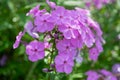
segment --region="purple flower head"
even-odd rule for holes
[[[26,52],[30,61],[34,62],[44,58],[45,55],[44,50],[44,43],[42,42],[40,42],[36,40],[32,41],[26,46]]]
[[[62,32],[65,38],[68,39],[74,38],[74,39],[78,36],[78,32],[76,28],[75,30],[71,25],[62,25],[60,26],[59,27],[59,31]]]
[[[97,72],[90,70],[91,71],[87,71],[86,73],[87,77],[88,75],[87,80],[98,80],[99,78],[99,74]]]
[[[96,61],[98,59],[99,53],[97,49],[95,48],[91,48],[89,51],[89,58],[94,61]]]
[[[55,3],[48,0],[46,0],[47,4],[53,9],[55,9],[57,7]]]
[[[100,28],[99,24],[90,18],[88,18],[87,21],[87,23],[92,30],[94,30],[94,32],[95,32],[97,36],[101,36],[103,34]]]
[[[94,36],[92,34],[86,33],[86,35],[85,39],[83,39],[86,46],[90,48],[91,47],[92,47],[95,41]]]
[[[104,1],[100,0],[93,0],[94,2],[95,7],[97,7],[97,9],[101,9],[103,5],[102,2]]]
[[[74,47],[79,48],[81,49],[83,46],[83,41],[81,36],[79,36],[75,39],[71,39],[71,43]]]
[[[85,1],[86,5],[89,9],[90,5],[94,5],[97,9],[101,9],[104,5],[111,3],[112,3],[116,0],[88,0],[90,1],[86,0]]]
[[[14,44],[13,43],[13,48],[16,49],[19,45],[21,41],[21,39],[24,34],[24,32],[20,31],[22,32],[18,32],[20,33],[16,36],[16,40]]]
[[[91,6],[91,2],[89,1],[88,1],[84,4],[89,8]]]
[[[49,20],[51,17],[52,16],[48,13],[45,14],[41,16],[37,16],[35,19],[35,25],[38,27],[36,27],[38,32],[43,32],[41,33],[53,30],[54,26],[55,26],[54,23]]]
[[[41,15],[47,11],[45,9],[41,10],[39,10],[40,5],[38,5],[33,8],[26,14],[27,16],[32,15],[34,17],[39,16],[37,15]]]
[[[62,53],[60,54],[58,54],[55,58],[55,65],[57,72],[66,72],[64,73],[68,74],[72,72],[72,67],[74,66],[74,62],[72,58],[71,59],[70,55]]]
[[[0,66],[4,66],[5,65],[7,60],[7,56],[4,54],[0,59]]]
[[[120,64],[114,64],[112,68],[112,72],[116,74],[116,73],[120,73]]]
[[[55,10],[54,9],[51,13],[52,16],[50,20],[56,24],[57,25],[61,25],[65,24],[69,22],[69,15],[66,9],[65,8],[60,6],[61,7],[57,7]]]
[[[39,38],[39,36],[35,29],[35,25],[34,27],[32,21],[28,21],[25,25],[25,29],[27,33],[28,31],[28,34],[34,38]]]
[[[95,43],[97,49],[99,53],[103,51],[102,42],[101,44],[100,40],[97,39]]]
[[[83,58],[80,53],[80,50],[77,50],[77,55],[76,53],[75,59],[77,63],[82,63],[83,59]]]
[[[70,40],[65,39],[60,41],[56,44],[56,48],[58,49],[58,53],[67,53],[72,56],[74,57],[76,54],[76,48],[72,46]]]
[[[117,80],[117,78],[110,72],[104,69],[100,70],[100,73],[104,75],[105,76],[105,80]]]

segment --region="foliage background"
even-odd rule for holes
[[[29,62],[25,53],[25,49],[23,45],[22,45],[18,48],[15,50],[13,50],[13,47],[12,47],[15,40],[15,38],[19,31],[23,30],[24,29],[23,27],[29,18],[30,17],[26,17],[26,13],[33,7],[37,4],[41,4],[41,9],[46,8],[49,10],[49,9],[46,3],[45,4],[45,0],[0,0],[0,80],[48,80],[48,75],[50,75],[51,80],[53,80],[55,76],[56,77],[55,80],[85,80],[86,77],[84,73],[88,70],[92,69],[96,70],[106,68],[104,69],[111,70],[113,64],[120,63],[120,0],[116,0],[116,2],[112,4],[109,4],[103,7],[102,9],[98,10],[96,8],[92,7],[90,8],[91,10],[92,16],[101,26],[102,31],[103,29],[103,36],[106,42],[106,44],[104,44],[104,50],[100,56],[99,57],[98,61],[95,63],[86,58],[85,58],[81,64],[76,64],[74,68],[72,73],[70,75],[60,74],[53,74],[41,72],[43,71],[41,70],[49,65],[45,64],[43,60],[40,61],[35,63]],[[78,7],[85,7],[84,2],[83,4],[82,0],[50,0],[55,2],[59,5],[64,6],[69,9],[72,9],[77,6]],[[22,38],[24,39],[31,40],[31,36],[30,38],[27,34]]]

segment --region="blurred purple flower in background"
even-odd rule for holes
[[[116,0],[84,0],[86,5],[88,8],[93,5],[98,9],[101,9],[104,5],[109,4],[114,2]]]
[[[1,56],[3,57],[0,58],[0,65],[1,67],[5,65],[7,60],[7,56],[5,54]]]
[[[97,72],[90,70],[91,71],[87,71],[86,73],[87,77],[88,75],[87,80],[98,80],[99,78],[99,74]]]
[[[120,64],[114,64],[112,68],[112,72],[116,74],[116,73],[120,73]]]
[[[87,80],[117,80],[117,77],[111,72],[104,69],[100,69],[102,70],[94,71],[90,70],[86,72],[87,77],[88,75]]]

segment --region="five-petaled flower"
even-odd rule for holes
[[[26,46],[26,52],[30,61],[34,62],[39,60],[43,59],[45,55],[44,50],[44,43],[42,42],[40,42],[36,40],[35,40],[31,42]]]
[[[73,57],[72,59],[71,56],[67,54],[62,53],[58,55],[55,57],[55,65],[57,72],[64,72],[68,74],[72,72],[72,68],[74,65]]]

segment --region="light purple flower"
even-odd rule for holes
[[[81,62],[82,64],[83,58],[79,53],[75,58],[76,62],[80,64]]]
[[[90,5],[94,5],[97,9],[101,9],[104,5],[111,3],[112,3],[116,0],[84,0],[86,4],[86,5],[89,9]],[[89,4],[88,5],[88,3],[89,3]]]
[[[97,39],[95,43],[97,49],[99,53],[103,51],[102,42],[101,41]]]
[[[72,39],[71,38],[71,43],[74,47],[82,49],[80,48],[82,48],[84,44],[83,45],[83,40],[81,36],[76,37],[78,38]]]
[[[0,66],[4,66],[6,63],[8,57],[4,54],[5,55],[1,55],[3,56],[0,58]]]
[[[20,33],[16,36],[16,40],[14,44],[13,43],[13,48],[16,49],[19,45],[21,41],[21,39],[24,34],[24,32],[20,31],[22,32],[18,32]]]
[[[74,62],[72,58],[71,59],[70,55],[62,53],[60,54],[58,54],[55,58],[55,65],[57,72],[66,72],[64,73],[68,74],[72,72],[72,67],[74,66]]]
[[[105,76],[105,80],[117,80],[117,78],[110,72],[104,69],[100,70],[100,73],[104,75]]]
[[[32,41],[26,46],[26,52],[30,61],[34,62],[44,58],[45,55],[44,50],[44,43],[42,42],[40,42],[36,40]]]
[[[72,46],[70,40],[64,39],[65,40],[60,40],[56,45],[57,50],[58,48],[58,53],[67,53],[72,56],[74,57],[76,55],[76,51],[77,51],[75,47]]]
[[[98,48],[91,48],[89,51],[89,58],[94,61],[96,61],[98,59],[99,53],[97,49]]]
[[[71,25],[62,25],[58,27],[59,31],[62,32],[65,38],[68,39],[74,38],[74,39],[78,36],[78,32],[76,28],[75,30]]]
[[[53,30],[54,26],[55,27],[54,23],[49,20],[51,17],[52,16],[48,13],[45,14],[41,16],[38,16],[35,18],[35,22],[34,22],[36,26],[36,28],[38,32],[43,32],[41,33]]]
[[[52,17],[49,19],[57,25],[61,25],[65,24],[69,22],[69,16],[68,18],[69,15],[66,9],[65,8],[60,6],[61,7],[58,7],[54,10],[51,12]]]
[[[116,73],[120,73],[120,64],[114,64],[112,68],[112,72],[116,74]]]
[[[33,25],[32,21],[28,21],[25,25],[25,29],[27,33],[28,31],[28,34],[34,38],[39,38],[39,36],[36,30],[34,29],[37,27],[33,26]]]
[[[57,7],[55,3],[48,0],[46,0],[47,4],[53,9],[55,9]]]
[[[101,36],[103,33],[101,29],[100,28],[99,24],[90,18],[88,18],[87,21],[88,26],[93,30],[95,31],[93,32],[95,32],[97,36]]]
[[[39,14],[39,16],[46,12],[46,10],[45,9],[41,10],[39,10],[40,5],[38,5],[33,8],[26,14],[27,16],[32,15],[34,17],[38,16]]]
[[[87,77],[88,75],[87,80],[98,80],[100,76],[99,75],[97,72],[90,70],[86,72]]]

